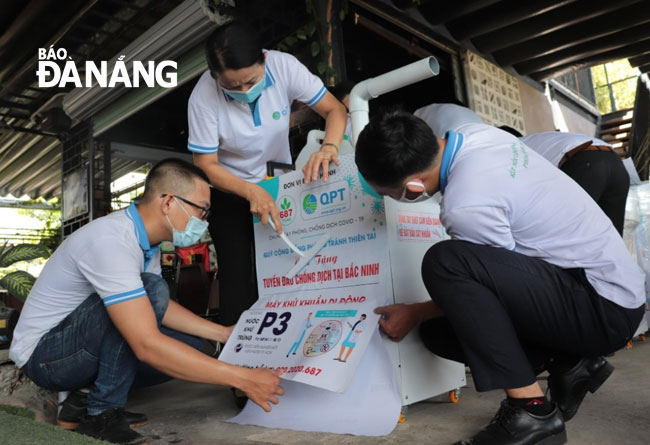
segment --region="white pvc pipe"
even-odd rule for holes
[[[352,140],[355,144],[361,131],[369,121],[369,108],[368,104],[369,100],[376,98],[381,95],[403,87],[437,75],[439,72],[439,65],[436,59],[431,56],[373,78],[367,79],[357,84],[352,90],[350,94],[350,103],[349,108],[351,117],[352,129]]]

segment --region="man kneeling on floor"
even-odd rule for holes
[[[587,391],[593,392],[611,375],[613,368],[602,356],[623,347],[640,323],[644,310],[644,275],[628,253],[619,233],[595,202],[571,179],[511,135],[486,124],[467,124],[446,133],[444,140],[436,137],[424,121],[408,113],[396,112],[374,117],[361,133],[356,148],[356,162],[362,175],[379,193],[404,201],[421,201],[438,191],[442,192],[441,221],[452,239],[432,245],[422,261],[422,276],[432,302],[379,308],[381,329],[396,342],[422,321],[420,333],[426,346],[437,355],[469,365],[478,392],[504,388],[507,396],[491,423],[472,438],[459,444],[560,444],[566,442],[565,422],[574,416]],[[546,399],[535,377],[545,369],[549,371],[550,401]]]
[[[159,243],[171,239],[177,247],[195,244],[206,229],[210,203],[209,181],[204,172],[193,165],[177,159],[166,159],[155,165],[146,178],[145,189],[139,204],[98,219],[79,229],[63,242],[48,261],[27,299],[14,334],[9,357],[39,386],[56,391],[73,391],[64,404],[58,419],[60,424],[81,433],[114,443],[135,444],[144,442],[145,438],[129,427],[147,421],[145,415],[124,411],[127,395],[132,386],[160,383],[172,377],[188,381],[226,385],[239,389],[268,412],[283,392],[277,372],[264,369],[246,369],[223,363],[201,352],[203,342],[201,338],[224,343],[233,329],[216,324],[195,315],[170,299],[167,285],[161,277]],[[77,391],[84,387],[90,388],[87,395]]]

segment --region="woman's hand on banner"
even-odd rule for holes
[[[331,161],[337,166],[341,164],[338,158],[338,147],[333,144],[322,145],[319,151],[316,152],[311,155],[308,161],[302,170],[304,175],[304,183],[307,184],[318,179],[319,172],[322,168],[323,181],[328,182],[328,170]]]
[[[374,310],[375,314],[380,314],[379,324],[382,331],[392,340],[396,342],[400,341],[421,321],[419,313],[415,310],[414,305],[400,304],[379,307]]]
[[[246,197],[250,204],[250,210],[253,215],[260,219],[263,224],[268,224],[269,219],[269,215],[272,217],[278,234],[282,234],[282,228],[278,209],[275,201],[268,192],[261,187],[255,184],[249,184],[249,189]]]
[[[246,374],[245,381],[240,388],[246,395],[251,400],[262,408],[266,413],[271,411],[271,404],[279,404],[278,396],[284,395],[284,390],[280,385],[281,380],[279,376],[282,374],[282,370],[272,370],[264,368],[258,368],[256,369],[246,369]]]

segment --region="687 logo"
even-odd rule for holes
[[[280,211],[279,214],[281,221],[282,225],[288,225],[294,220],[296,211],[296,204],[294,200],[291,196],[284,196],[279,198],[278,207]]]

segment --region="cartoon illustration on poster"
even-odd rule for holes
[[[346,363],[356,345],[357,340],[363,331],[365,327],[366,314],[361,314],[360,318],[356,323],[352,324],[348,321],[347,323],[350,328],[350,330],[342,344],[339,355],[335,360]],[[347,353],[343,359],[343,356],[346,351],[347,347]]]

